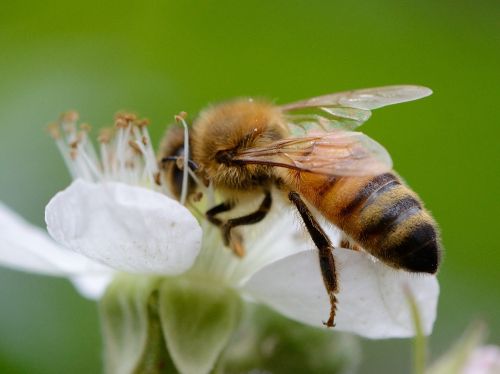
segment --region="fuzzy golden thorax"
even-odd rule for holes
[[[200,174],[217,188],[232,190],[249,190],[261,187],[272,182],[274,176],[272,167],[260,165],[231,165],[229,161],[230,155],[245,149],[262,146],[283,138],[289,134],[282,112],[279,108],[267,102],[248,99],[239,99],[209,108],[202,112],[194,124],[191,138],[192,144],[192,156],[194,160],[200,167]]]

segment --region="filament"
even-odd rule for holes
[[[184,149],[183,168],[182,189],[181,191],[180,204],[185,205],[188,190],[188,186],[189,164],[188,166],[189,158],[189,132],[187,124],[182,116],[178,115],[180,116],[176,116],[176,119],[181,122],[181,123],[184,128]]]

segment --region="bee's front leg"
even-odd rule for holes
[[[242,257],[245,251],[244,250],[243,241],[241,235],[233,233],[232,229],[238,226],[254,224],[260,222],[268,213],[272,205],[272,197],[270,191],[265,191],[265,196],[258,209],[254,212],[247,215],[227,220],[221,227],[223,238],[225,245],[229,246],[237,256]]]
[[[231,201],[227,201],[215,206],[207,211],[205,214],[209,222],[220,228],[225,245],[231,248],[232,251],[239,257],[243,257],[245,251],[243,244],[243,238],[237,233],[231,231],[231,225],[221,219],[216,217],[216,215],[229,211],[235,206],[235,202]]]
[[[231,201],[227,201],[213,207],[207,211],[206,212],[205,214],[208,221],[217,226],[220,227],[223,225],[223,221],[215,216],[221,213],[229,211],[234,207],[235,203]]]
[[[330,240],[310,211],[298,193],[290,191],[289,196],[290,201],[295,205],[301,216],[312,239],[319,251],[319,261],[324,284],[330,300],[330,314],[327,322],[322,322],[328,327],[333,327],[335,326],[334,322],[336,310],[336,295],[338,291],[338,286],[334,259],[332,254],[333,246]]]

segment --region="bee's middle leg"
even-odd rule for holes
[[[330,240],[310,211],[298,193],[290,191],[289,196],[290,201],[295,205],[301,216],[312,239],[319,251],[319,260],[323,281],[330,300],[330,313],[328,321],[323,323],[328,327],[333,327],[336,311],[336,295],[338,291],[337,275],[336,274],[335,263],[332,252],[333,246]]]

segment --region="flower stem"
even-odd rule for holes
[[[425,335],[423,331],[418,307],[414,297],[409,288],[408,287],[405,291],[408,303],[411,313],[415,329],[414,348],[414,374],[424,374],[426,365],[427,353],[427,344]]]

